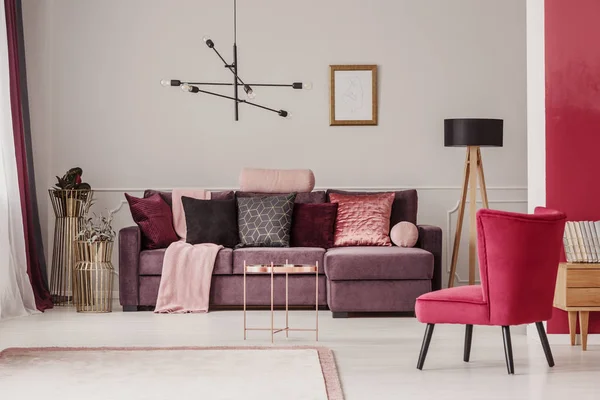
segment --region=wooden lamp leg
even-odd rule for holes
[[[448,281],[448,287],[450,288],[454,286],[454,278],[455,278],[458,254],[462,230],[467,192],[469,183],[470,167],[470,151],[467,150],[464,169],[464,176],[461,195],[461,199],[459,203],[457,222],[454,241],[451,265]]]
[[[487,194],[487,190],[485,182],[483,165],[480,148],[478,147],[477,151],[478,161],[478,170],[480,186],[480,192],[482,200],[483,206],[485,209],[489,208],[489,206]]]
[[[469,237],[469,285],[474,285],[475,281],[476,253],[477,248],[476,247],[477,243],[476,216],[477,206],[476,202],[477,198],[477,176],[479,156],[479,147],[475,146],[469,146],[470,160],[469,199],[470,212],[469,213],[470,226]]]

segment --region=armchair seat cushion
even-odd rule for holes
[[[140,275],[158,276],[162,275],[163,261],[166,249],[157,249],[155,250],[145,250],[140,253],[139,270]],[[222,248],[217,255],[213,271],[213,275],[232,275],[232,254],[233,250],[229,248]]]
[[[250,247],[246,248],[241,248],[233,250],[233,274],[243,275],[244,260],[247,265],[260,264],[269,264],[272,262],[275,264],[283,264],[287,261],[291,264],[309,264],[314,265],[317,261],[319,264],[319,274],[323,274],[323,259],[326,249],[313,247],[287,247],[283,248],[267,247]]]
[[[484,300],[482,287],[478,285],[467,286],[457,287],[426,293],[417,298],[415,309],[416,317],[420,322],[436,324],[443,323],[461,324],[482,325],[489,325],[489,304]]]
[[[434,268],[434,257],[432,253],[418,248],[388,247],[356,246],[329,249],[325,255],[325,272],[329,280],[335,281],[340,280],[407,280],[432,279]]]

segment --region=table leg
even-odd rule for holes
[[[585,351],[587,350],[587,340],[588,332],[589,312],[587,311],[579,311],[580,327],[581,338],[582,346],[582,350]]]
[[[274,343],[274,287],[273,282],[274,284],[274,266],[272,261],[271,266],[271,335],[272,343]]]
[[[570,339],[571,345],[574,346],[576,341],[576,335],[577,315],[577,311],[569,311],[568,314],[569,329]]]
[[[316,311],[316,329],[315,327],[316,335],[316,341],[318,341],[318,322],[319,302],[319,285],[318,264],[318,260],[316,263],[316,274],[315,272],[316,278],[316,307],[315,305]]]
[[[289,327],[288,308],[288,273],[286,273],[286,281],[285,288],[286,294],[285,292],[286,298],[286,306],[285,304],[286,312],[286,338],[290,337],[289,336],[289,330],[288,332]]]
[[[244,266],[243,264],[244,269],[243,278],[243,309],[244,329],[244,340],[246,340],[247,329],[246,312],[246,262],[244,259]]]

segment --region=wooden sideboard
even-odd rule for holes
[[[561,263],[559,267],[554,302],[554,307],[561,309],[568,312],[569,328],[571,345],[575,345],[577,318],[578,313],[579,315],[582,350],[587,350],[587,342],[589,315],[589,311],[600,311],[600,264],[596,263],[592,264],[588,263]]]

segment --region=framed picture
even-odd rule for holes
[[[377,125],[377,116],[378,112],[377,99],[377,65],[330,65],[330,126],[343,125]]]

